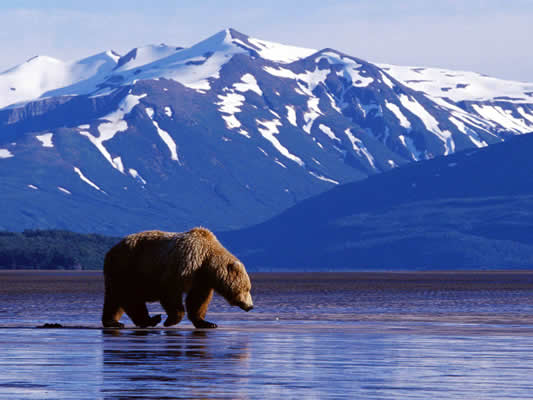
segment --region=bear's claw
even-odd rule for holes
[[[161,315],[159,313],[158,315],[151,317],[145,323],[137,325],[141,328],[154,327],[160,323],[162,319]]]
[[[193,321],[193,324],[196,328],[201,329],[210,329],[217,328],[217,324],[204,320],[196,320],[198,321]]]
[[[124,328],[124,324],[117,321],[105,321],[103,324],[104,328]]]
[[[164,323],[165,328],[166,327],[169,327],[175,325],[181,321],[176,318],[167,318]]]

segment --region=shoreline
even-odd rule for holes
[[[465,321],[461,321],[454,318],[435,320],[420,318],[385,318],[379,318],[342,321],[281,319],[276,321],[268,321],[260,320],[251,322],[237,321],[219,321],[224,324],[215,329],[197,329],[187,322],[180,326],[166,327],[160,326],[149,328],[139,328],[132,325],[121,328],[106,328],[93,324],[66,324],[59,328],[45,328],[41,326],[14,324],[0,325],[0,331],[41,331],[44,335],[53,334],[66,334],[73,331],[95,331],[112,336],[129,335],[173,335],[188,334],[211,335],[232,333],[303,333],[307,334],[316,333],[334,332],[338,334],[402,334],[454,336],[471,335],[504,336],[533,336],[533,318],[521,322],[511,317],[508,321],[488,319],[483,320],[477,319]]]
[[[365,275],[370,275],[374,274],[379,275],[402,275],[415,274],[428,275],[451,274],[457,274],[461,275],[468,274],[529,274],[533,275],[533,267],[521,269],[437,269],[422,269],[412,270],[406,269],[392,270],[374,270],[370,269],[354,270],[340,270],[336,271],[324,270],[311,271],[307,270],[290,270],[256,271],[252,270],[247,272],[251,275],[271,275],[275,274],[286,275],[311,275],[309,274],[338,275],[343,274],[354,275],[358,274]],[[55,273],[78,274],[103,274],[103,269],[87,269],[83,270],[65,269],[13,269],[0,267],[0,274],[7,273],[46,273],[51,274]]]

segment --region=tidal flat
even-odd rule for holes
[[[231,307],[216,294],[206,318],[219,324],[219,329],[196,331],[187,319],[172,328],[135,329],[127,317],[123,317],[126,329],[100,329],[100,315],[103,297],[102,272],[22,271],[0,271],[0,399],[117,399],[121,398],[200,399],[430,399],[529,399],[533,395],[533,272],[445,272],[263,273],[251,274],[255,307],[249,314]],[[60,323],[63,329],[36,329],[46,323]],[[150,304],[151,313],[163,312],[158,304]]]

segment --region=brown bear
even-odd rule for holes
[[[220,294],[232,305],[247,311],[252,310],[251,282],[243,264],[233,255],[223,247],[212,232],[202,227],[196,227],[187,232],[178,233],[157,231],[147,231],[126,236],[106,254],[104,266],[105,288],[105,295],[102,318],[103,326],[120,328],[124,326],[119,320],[125,311],[137,327],[149,327],[157,325],[161,320],[161,315],[150,317],[145,302],[159,301],[168,316],[164,324],[168,327],[179,323],[184,316],[185,310],[182,300],[183,293],[187,293],[185,304],[188,317],[196,328],[217,328],[216,324],[209,322],[204,319],[208,306],[214,291]]]

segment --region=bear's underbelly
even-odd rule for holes
[[[181,279],[177,277],[174,279],[161,279],[144,277],[144,279],[138,280],[136,286],[135,291],[140,299],[149,302],[153,302],[160,301],[162,297],[179,295],[188,292],[192,286],[192,279]]]
[[[134,294],[139,300],[151,302],[155,301],[159,301],[161,296],[161,285],[153,284],[149,285],[145,284],[138,284],[132,291],[136,294]]]

